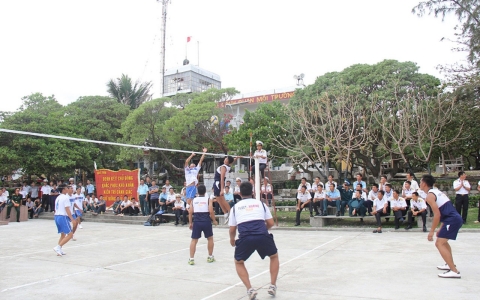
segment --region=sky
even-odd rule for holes
[[[421,71],[442,78],[436,68],[439,64],[450,64],[464,59],[465,55],[450,51],[454,44],[446,39],[452,38],[456,21],[453,16],[443,21],[432,16],[418,17],[410,12],[419,0],[295,0],[171,0],[167,10],[166,43],[166,70],[181,65],[186,55],[191,63],[220,75],[223,87],[234,87],[242,93],[247,93],[296,86],[294,75],[305,74],[304,84],[312,84],[316,78],[328,72],[339,71],[354,64],[374,64],[385,59],[417,62]],[[2,43],[0,50],[0,81],[2,85],[2,95],[0,99],[0,111],[15,111],[20,107],[22,97],[37,92],[54,96],[63,105],[76,101],[80,96],[107,95],[106,83],[125,74],[138,81],[153,81],[153,98],[159,97],[160,69],[160,43],[161,3],[154,0],[16,0],[12,1],[0,1],[0,23]],[[188,35],[192,37],[190,43],[186,43]]]

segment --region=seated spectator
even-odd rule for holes
[[[11,196],[11,200],[10,201],[7,205],[6,219],[9,219],[10,217],[11,209],[14,208],[16,212],[16,216],[17,222],[20,222],[20,209],[22,202],[22,196],[20,193],[20,192],[19,188],[15,188],[15,193]]]
[[[380,179],[379,187],[379,191],[380,190],[386,191],[386,184],[388,184],[387,180],[387,176],[386,175],[382,175]]]
[[[236,178],[236,184],[233,190],[234,200],[235,204],[236,203],[242,199],[240,195],[240,186],[242,182],[241,178]]]
[[[272,197],[273,193],[273,189],[271,184],[269,183],[269,179],[268,177],[264,177],[264,180],[262,180],[261,189],[261,199],[265,204],[268,199],[268,206],[271,206]],[[265,187],[265,183],[266,181],[266,185]]]
[[[122,202],[121,203],[121,212],[119,215],[119,216],[123,216],[126,214],[131,216],[133,215],[132,210],[132,202],[129,200],[127,195],[124,195],[124,198]]]
[[[181,195],[182,201],[186,202],[187,201],[186,194],[187,184],[188,183],[184,182],[183,187],[182,187],[180,195]]]
[[[31,219],[33,218],[34,212],[34,201],[33,203],[30,197],[27,197],[26,203],[25,205],[27,208],[29,217],[27,218]],[[38,198],[37,200],[39,200]]]
[[[311,190],[309,192],[311,193],[312,199],[314,198],[314,194],[318,191],[318,185],[321,184],[323,188],[323,183],[321,183],[320,177],[315,177],[314,181],[311,186]]]
[[[33,208],[33,216],[34,218],[38,218],[39,214],[43,212],[44,210],[42,204],[42,202],[38,199],[36,200],[35,200]]]
[[[87,211],[89,211],[94,212],[95,206],[94,206],[98,201],[98,199],[93,196],[87,195],[86,202],[87,200]]]
[[[323,189],[323,184],[321,183],[320,182],[317,186],[317,190],[314,195],[313,201],[313,205],[315,213],[315,216],[321,216],[323,213],[323,201],[325,200],[326,196],[325,192]],[[319,209],[320,207],[320,211]]]
[[[411,186],[411,182],[407,180],[406,182],[405,180],[402,190],[402,196],[405,200],[407,204],[407,208],[409,208],[411,207],[410,203],[412,198],[413,191],[414,193],[415,191]]]
[[[367,209],[367,214],[371,216],[372,214],[372,209],[374,200],[378,198],[378,194],[379,188],[378,184],[374,183],[372,186],[372,188],[369,192],[367,198],[364,203],[364,205]]]
[[[306,187],[306,191],[309,192],[311,190],[311,186],[309,182],[308,184],[306,177],[302,177],[301,179],[301,183],[299,185],[297,189],[297,193],[298,191],[299,193],[304,185]]]
[[[326,216],[328,215],[327,207],[330,206],[335,206],[337,209],[336,217],[340,216],[341,208],[341,196],[339,190],[335,188],[335,185],[331,184],[330,185],[330,190],[326,192],[326,198],[323,202],[324,206],[323,207],[323,215]]]
[[[422,217],[423,225],[423,232],[427,232],[426,223],[427,206],[425,200],[419,197],[419,195],[417,192],[413,192],[412,195],[412,199],[410,208],[408,211],[408,226],[404,229],[408,230],[412,228],[412,220],[414,216],[417,217],[420,215]]]
[[[387,213],[388,202],[384,196],[385,192],[383,190],[379,190],[377,194],[377,198],[373,200],[373,209],[372,214],[375,216],[377,224],[377,229],[372,232],[375,233],[382,233],[381,220],[381,216],[389,215]]]
[[[105,213],[106,209],[106,203],[104,199],[103,200],[103,195],[100,195],[98,200],[97,202],[93,204],[94,210],[93,215],[97,215],[100,213]]]
[[[362,217],[366,216],[365,215],[366,210],[363,204],[365,200],[363,199],[362,195],[362,191],[360,186],[356,186],[359,188],[355,191],[353,198],[349,201],[348,205],[349,211],[349,215],[350,217],[359,215]]]
[[[140,204],[138,200],[137,201],[135,197],[132,197],[130,201],[131,203],[131,214],[134,216],[138,216],[138,215],[140,212]]]
[[[176,195],[173,187],[170,187],[169,192],[167,196],[166,203],[165,202],[168,211],[173,211],[173,209],[174,203],[176,199]]]
[[[0,214],[2,211],[6,206],[9,195],[9,193],[4,186],[0,191]]]
[[[312,211],[311,208],[311,196],[309,192],[307,192],[307,186],[303,185],[297,195],[297,201],[296,218],[296,222],[295,226],[299,226],[300,224],[300,216],[301,212],[307,205],[310,207],[310,211]],[[313,217],[312,213],[310,213],[310,216]]]
[[[162,187],[161,192],[158,197],[157,204],[157,208],[159,205],[159,209],[165,211],[166,211],[167,207],[166,206],[167,199],[169,194],[168,195],[167,191],[165,187]]]
[[[390,215],[391,211],[391,201],[393,198],[393,188],[391,184],[387,183],[386,183],[384,187],[385,189],[384,197],[386,200],[388,205],[387,208],[387,214]],[[390,219],[386,218],[386,222],[387,221]]]
[[[181,200],[181,195],[177,194],[176,196],[176,200],[175,201],[172,209],[175,214],[176,220],[175,225],[178,225],[181,217],[182,221],[182,225],[186,225],[187,223],[187,211],[185,208],[185,202]]]
[[[118,195],[115,199],[114,203],[105,209],[109,210],[111,209],[115,215],[121,214],[122,207],[121,206],[122,202],[119,196]]]
[[[395,217],[395,230],[399,229],[400,224],[398,223],[403,222],[404,222],[404,218],[403,217],[405,216],[406,212],[407,205],[405,200],[401,197],[399,197],[399,191],[397,190],[393,190],[393,199],[390,201],[390,205]]]
[[[234,202],[234,198],[233,194],[230,190],[230,188],[229,186],[225,186],[224,193],[224,197],[227,202],[230,206],[231,207],[233,207],[235,203]]]
[[[354,181],[353,185],[353,189],[356,190],[357,190],[357,187],[360,186],[360,188],[363,192],[367,193],[368,191],[365,181],[362,180],[363,178],[362,174],[358,173],[356,175],[356,181]],[[366,198],[365,196],[364,200]]]
[[[348,206],[349,201],[353,198],[353,195],[354,191],[349,187],[351,186],[349,181],[347,180],[346,179],[342,187],[339,188],[339,190],[341,197],[341,208],[340,212],[341,216],[344,216],[345,211],[345,207]]]
[[[334,180],[333,182],[333,175],[330,175],[329,174],[328,179],[324,186],[324,189],[326,192],[330,191],[330,185],[334,185],[335,189],[337,189],[337,184]]]
[[[165,185],[162,186],[163,189],[164,187],[166,191],[168,191],[172,188],[174,188],[170,185],[170,181],[168,179],[165,181]]]

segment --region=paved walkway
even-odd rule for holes
[[[84,229],[78,229],[77,241],[68,243],[64,248],[68,255],[58,258],[52,249],[58,238],[53,220],[32,220],[22,223],[14,222],[0,228],[0,299],[155,299],[246,299],[245,290],[235,272],[233,261],[233,250],[228,241],[228,228],[214,228],[216,242],[214,253],[217,261],[209,265],[206,261],[206,240],[201,240],[198,247],[195,266],[187,265],[190,230],[186,227],[163,226],[151,227],[85,222]],[[400,299],[417,298],[440,299],[478,299],[480,288],[478,281],[480,277],[480,233],[465,232],[460,234],[458,241],[452,242],[456,263],[463,276],[460,280],[438,278],[436,267],[442,261],[433,244],[427,241],[425,232],[396,232],[387,229],[383,234],[346,231],[305,231],[273,230],[280,256],[281,268],[278,283],[277,299]],[[268,271],[268,258],[263,262],[255,253],[247,263],[254,287],[260,289],[258,299],[269,299],[266,290],[270,281]]]

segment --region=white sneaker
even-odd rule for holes
[[[269,289],[268,290],[268,294],[272,296],[276,296],[276,288],[278,288],[274,285],[270,285]]]
[[[81,229],[83,229],[83,226],[80,224],[77,226]]]
[[[448,264],[444,264],[444,265],[437,266],[437,269],[442,270],[450,271],[448,270],[450,270],[450,266],[449,268]]]
[[[257,292],[252,288],[250,288],[247,292],[247,296],[248,296],[250,300],[255,300],[257,295]]]
[[[61,256],[63,255],[61,250],[61,246],[60,248],[58,245],[52,249],[57,253],[57,256]]]
[[[438,274],[439,277],[444,278],[461,278],[460,272],[457,272],[459,273],[450,270],[448,271],[447,271],[441,274]]]
[[[66,253],[62,250],[64,249],[60,248],[60,253],[61,251],[62,255],[66,255]]]
[[[225,218],[224,225],[227,225],[229,220],[229,213],[228,212],[224,214],[224,220]]]
[[[75,241],[76,241],[76,239],[74,235],[72,235],[72,240]]]

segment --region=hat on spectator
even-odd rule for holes
[[[74,181],[74,178],[70,178],[69,181]]]
[[[175,194],[176,199],[177,198],[181,198],[181,195],[179,194]]]
[[[236,181],[242,181],[242,179],[238,177],[237,179],[236,177]]]
[[[349,186],[350,184],[351,183],[347,180],[346,179],[344,183]]]
[[[262,145],[263,147],[263,142],[261,141],[256,141],[256,145]]]
[[[264,177],[266,181],[269,181],[269,178],[265,176],[266,177]]]

